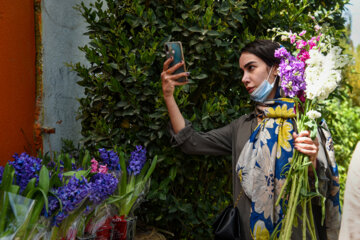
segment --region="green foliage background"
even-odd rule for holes
[[[320,24],[327,24],[330,30],[329,34],[338,39],[346,38],[342,13],[347,1],[335,0],[320,1],[314,0],[305,1],[271,0],[251,1],[239,0],[185,0],[181,1],[163,0],[144,1],[140,0],[97,0],[94,4],[77,6],[88,24],[90,43],[80,48],[85,54],[91,66],[85,66],[78,63],[72,66],[82,80],[77,83],[84,87],[85,97],[80,99],[79,117],[82,123],[82,131],[85,146],[91,150],[101,147],[111,148],[115,145],[129,146],[139,144],[145,145],[150,156],[158,155],[159,159],[146,202],[137,214],[142,220],[173,233],[175,239],[211,239],[211,224],[215,215],[231,201],[231,159],[227,157],[189,156],[184,154],[177,148],[171,147],[168,129],[168,115],[162,98],[160,76],[165,58],[163,44],[167,41],[182,41],[186,63],[191,74],[191,84],[176,90],[175,96],[184,117],[192,121],[196,130],[205,131],[222,126],[253,109],[242,83],[238,65],[239,51],[245,44],[257,38],[270,38],[267,30],[275,27],[296,32],[303,30],[313,33],[314,22],[310,15]]]

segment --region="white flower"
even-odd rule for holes
[[[305,71],[305,80],[307,85],[306,94],[308,98],[312,100],[312,99],[316,98],[320,100],[324,100],[328,98],[329,94],[335,90],[341,80],[341,70],[349,61],[347,55],[341,55],[341,48],[336,46],[334,47],[329,46],[327,55],[322,54],[318,49],[313,49],[309,51],[310,59],[306,60],[307,67]]]
[[[284,35],[282,35],[281,38],[282,41],[287,41],[288,39],[288,37]]]
[[[314,120],[321,117],[321,113],[317,111],[313,110],[311,110],[307,112],[306,115],[307,116],[311,119]]]

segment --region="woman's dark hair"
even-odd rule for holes
[[[274,42],[270,40],[256,40],[252,42],[247,44],[246,46],[242,48],[240,52],[240,57],[242,53],[247,52],[255,55],[261,59],[270,67],[274,65],[275,64],[280,64],[280,59],[276,58],[274,55],[276,49],[280,48],[280,44],[276,42]]]

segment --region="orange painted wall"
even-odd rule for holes
[[[34,20],[34,0],[0,0],[0,100],[0,165],[4,165],[11,157],[16,152],[20,153],[25,151],[34,154],[34,132],[33,128],[34,124],[35,104],[35,33]]]

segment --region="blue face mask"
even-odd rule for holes
[[[268,80],[273,68],[272,66],[271,68],[267,78],[250,94],[250,98],[255,101],[258,102],[264,102],[272,90],[274,86],[275,82],[275,79],[274,81],[271,85]]]

